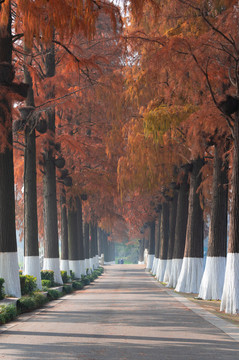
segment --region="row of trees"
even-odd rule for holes
[[[120,189],[129,204],[129,189],[134,203],[139,205],[138,210],[141,214],[141,233],[145,231],[143,224],[148,225],[149,238],[154,239],[156,221],[156,248],[151,240],[149,249],[148,268],[153,267],[153,272],[159,280],[167,282],[178,291],[199,293],[201,298],[222,298],[221,309],[231,313],[239,312],[238,243],[238,120],[239,109],[238,94],[238,6],[236,1],[207,1],[173,0],[164,2],[140,2],[132,1],[129,8],[129,18],[124,35],[130,55],[129,64],[125,69],[127,84],[125,95],[130,104],[131,115],[124,125],[123,131],[126,135],[125,152],[119,159],[118,168],[118,180]],[[209,245],[205,271],[203,274],[203,244],[205,224],[210,222],[209,233]],[[137,212],[131,208],[133,215],[128,212],[128,219],[137,224],[133,218]],[[227,240],[228,204],[230,213],[229,236]],[[143,209],[139,209],[143,202]]]
[[[59,254],[58,233],[61,228],[61,249],[63,253],[65,237],[71,239],[78,230],[80,248],[84,245],[82,233],[88,234],[88,224],[96,225],[110,235],[109,239],[116,241],[149,236],[152,240],[156,231],[156,250],[151,243],[149,260],[161,258],[154,270],[160,280],[162,276],[180,291],[199,291],[202,274],[202,249],[204,223],[210,218],[209,247],[205,276],[205,292],[211,291],[212,281],[208,280],[212,273],[223,283],[223,277],[217,269],[224,268],[227,244],[227,207],[229,203],[230,219],[228,249],[222,306],[227,312],[239,312],[238,262],[238,187],[239,111],[238,94],[239,90],[238,71],[238,9],[236,1],[210,0],[129,1],[125,5],[127,9],[123,23],[117,7],[105,1],[84,2],[79,0],[73,2],[61,1],[56,2],[7,1],[1,2],[0,43],[1,125],[2,129],[0,163],[1,170],[0,191],[0,274],[7,284],[14,283],[18,273],[15,227],[13,160],[14,147],[14,160],[17,224],[21,229],[24,222],[25,261],[27,272],[31,273],[31,268],[39,269],[38,241],[44,239],[44,268],[53,270],[59,280]],[[69,261],[83,260],[75,245],[71,245]],[[8,291],[16,295],[20,288],[13,285]],[[69,217],[66,232],[66,213]]]
[[[67,1],[49,2],[15,1],[6,0],[0,3],[0,90],[1,144],[0,163],[1,171],[0,194],[0,277],[4,277],[6,294],[20,296],[15,222],[24,240],[24,273],[37,277],[38,286],[41,287],[40,274],[39,243],[44,245],[44,258],[43,269],[54,271],[55,281],[61,283],[60,269],[74,272],[78,278],[88,269],[98,266],[97,227],[100,239],[105,245],[106,259],[108,250],[107,225],[108,202],[112,198],[116,185],[112,185],[110,172],[116,166],[113,161],[108,161],[104,148],[103,139],[110,126],[109,121],[104,115],[104,103],[100,103],[101,90],[107,87],[107,80],[119,63],[119,53],[117,43],[117,38],[121,25],[118,9],[107,1],[91,2],[76,1],[71,3]],[[59,232],[61,236],[61,260],[59,250]],[[87,204],[81,203],[88,198]],[[110,260],[113,255],[108,251]],[[16,202],[16,219],[15,216],[15,198]],[[103,209],[101,203],[105,204]]]

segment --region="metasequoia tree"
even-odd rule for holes
[[[4,278],[5,282],[5,292],[17,297],[21,296],[20,287],[20,282],[18,274],[17,248],[16,239],[15,216],[14,182],[13,161],[12,138],[12,102],[10,94],[12,90],[14,75],[12,64],[12,51],[11,12],[11,4],[9,1],[0,4],[0,66],[1,70],[0,81],[1,90],[0,105],[1,140],[0,167],[1,171],[0,190],[0,242],[0,277]]]
[[[164,276],[164,282],[168,283],[171,275],[172,267],[172,261],[174,248],[175,238],[176,217],[177,215],[177,204],[178,194],[176,189],[174,189],[173,193],[172,198],[169,204],[170,209],[169,210],[170,215],[169,222],[169,239],[168,246],[167,263]],[[175,187],[175,184],[172,184],[173,187]]]
[[[175,240],[174,244],[172,261],[171,272],[168,283],[168,287],[176,287],[177,282],[180,274],[183,260],[185,244],[187,223],[188,213],[188,193],[189,189],[188,178],[188,173],[186,169],[180,169],[178,182],[179,186],[178,197],[177,210],[175,232]]]

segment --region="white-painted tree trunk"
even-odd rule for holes
[[[89,259],[90,263],[90,271],[92,272],[94,269],[94,263],[93,258],[91,258]]]
[[[199,297],[205,300],[220,300],[222,296],[224,281],[226,262],[226,257],[213,257],[207,256],[206,260],[206,264],[201,283],[199,293]]]
[[[24,272],[23,270],[24,275],[30,275],[36,277],[37,286],[40,291],[42,288],[41,280],[40,265],[40,260],[39,256],[25,256],[24,259]]]
[[[80,260],[69,260],[69,267],[72,272],[74,272],[75,276],[75,278],[80,279],[82,274],[82,269],[81,265]]]
[[[226,265],[225,278],[222,297],[220,310],[225,312],[228,313],[234,314],[239,313],[239,253],[228,253],[227,256]]]
[[[167,260],[159,259],[158,264],[156,275],[156,279],[161,282],[163,281],[164,277],[165,270],[166,268]]]
[[[150,271],[152,269],[154,257],[154,254],[149,254],[147,260],[146,270]]]
[[[194,293],[198,294],[203,273],[203,258],[184,257],[182,266],[179,278],[176,286],[175,291],[180,292],[190,293]]]
[[[85,259],[85,265],[86,273],[90,271],[90,259]]]
[[[151,273],[152,271],[152,275],[154,275],[155,277],[156,273],[159,259],[158,258],[154,258],[152,270]]]
[[[144,261],[138,261],[139,266],[140,265],[144,265]]]
[[[170,276],[169,281],[167,285],[167,287],[171,287],[175,288],[177,284],[179,276],[181,271],[183,260],[183,259],[179,258],[181,259],[172,259],[171,273]]]
[[[4,279],[5,280],[4,285],[6,295],[10,295],[17,298],[21,297],[20,280],[19,275],[18,256],[17,252],[0,252],[0,277]]]
[[[62,271],[66,271],[68,276],[70,276],[69,260],[63,259],[61,259],[60,262],[60,270]]]
[[[172,266],[172,259],[167,259],[166,269],[165,270],[163,282],[168,283],[170,278]]]
[[[43,269],[44,270],[50,270],[54,271],[54,280],[56,283],[63,284],[63,283],[60,271],[60,259],[58,258],[44,258]]]
[[[79,260],[80,268],[81,277],[83,275],[86,275],[85,260]]]

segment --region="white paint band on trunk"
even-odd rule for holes
[[[182,257],[181,259],[172,259],[171,273],[170,276],[169,281],[167,285],[167,287],[171,287],[175,288],[177,284],[179,276],[181,271],[183,261]]]
[[[79,261],[80,263],[80,269],[81,275],[86,275],[85,260],[81,260]]]
[[[156,279],[161,282],[163,281],[164,277],[165,270],[166,268],[167,260],[159,259],[158,264],[157,270],[156,273]]]
[[[201,283],[199,293],[199,297],[205,300],[220,300],[222,296],[225,272],[226,262],[226,257],[213,257],[207,256],[206,260],[206,264]]]
[[[239,313],[239,253],[228,253],[227,255],[226,266],[225,277],[222,297],[220,310],[223,311],[225,310],[226,313],[234,314]]]
[[[20,283],[19,272],[18,260],[18,256],[17,252],[0,252],[0,278],[2,278],[5,280],[4,285],[4,287],[6,295],[10,295],[18,298],[21,297]]]
[[[165,270],[163,282],[168,283],[170,278],[172,266],[172,259],[167,259],[167,262]]]
[[[40,260],[39,256],[25,256],[24,259],[24,272],[23,270],[24,275],[30,275],[36,277],[37,286],[41,291],[42,287],[41,281],[40,264]]]
[[[180,292],[190,293],[194,293],[198,294],[202,277],[203,273],[203,258],[189,257],[184,257],[182,266],[179,278],[176,286],[175,291]]]
[[[60,271],[60,259],[58,258],[44,258],[43,266],[43,270],[50,270],[54,271],[54,280],[56,283],[63,284],[63,283]]]
[[[91,258],[89,259],[90,267],[90,268],[91,273],[94,269],[94,267],[93,258]]]
[[[62,271],[66,271],[68,276],[70,276],[69,260],[65,259],[60,259],[60,270]]]
[[[85,266],[86,272],[89,272],[90,266],[90,259],[85,259]]]
[[[69,260],[69,267],[72,272],[74,272],[75,276],[75,278],[81,278],[81,273],[80,260]]]
[[[138,261],[139,266],[140,265],[144,265],[144,261]]]
[[[156,275],[157,268],[159,259],[154,257],[153,266],[152,267],[152,271],[151,271],[154,276]]]
[[[155,254],[149,254],[147,260],[146,270],[151,270],[153,265],[154,255]]]

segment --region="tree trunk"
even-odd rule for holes
[[[67,271],[67,274],[70,275],[69,263],[68,248],[68,223],[66,205],[66,193],[64,188],[62,188],[61,197],[60,196],[61,214],[61,252],[60,269],[63,271]]]
[[[44,205],[44,232],[45,236],[44,243],[44,264],[43,268],[46,270],[53,270],[54,274],[55,282],[62,283],[62,280],[60,272],[59,251],[58,234],[57,206],[56,193],[56,174],[53,150],[53,146],[49,142],[49,147],[45,149],[44,156],[45,159],[44,164],[43,189]],[[55,74],[55,52],[54,45],[51,45],[47,52],[45,63],[46,73],[46,77],[51,79]],[[50,110],[46,110],[48,121],[48,133],[53,138],[54,143],[55,127],[55,110],[53,106]],[[54,89],[46,95],[48,99],[54,97]]]
[[[139,241],[139,259],[138,264],[144,264],[144,240],[142,239],[140,240]]]
[[[180,185],[178,196],[177,213],[176,219],[175,234],[175,238],[173,254],[171,273],[168,284],[168,287],[173,287],[175,288],[180,274],[183,261],[185,246],[186,235],[188,212],[188,201],[189,191],[188,176],[187,172],[183,175],[182,182]]]
[[[169,241],[168,245],[167,262],[163,281],[166,283],[169,283],[172,267],[172,261],[174,248],[175,238],[176,219],[177,213],[177,206],[178,194],[177,190],[174,190],[174,193],[172,201],[170,201],[169,206],[170,207],[169,211],[170,215],[169,222]]]
[[[203,165],[203,160],[199,158],[193,162],[192,171],[190,175],[190,184],[189,197],[188,216],[185,247],[183,262],[181,271],[176,288],[175,290],[179,292],[194,293],[198,294],[203,272],[203,232],[204,228],[203,215],[203,211],[200,205],[200,199],[197,190],[201,182],[201,169]]]
[[[228,168],[227,164],[223,167],[222,157],[218,153],[217,145],[215,147],[213,177],[213,186],[211,216],[211,221],[209,231],[208,251],[207,255],[206,264],[201,284],[200,286],[199,297],[205,299],[221,299],[223,289],[225,270],[226,260],[227,232],[228,188],[227,184],[228,180],[227,174]]]
[[[150,228],[149,248],[148,257],[146,268],[147,271],[150,271],[152,269],[154,256],[155,250],[155,221],[151,221],[149,226]]]
[[[156,275],[157,280],[162,281],[163,281],[166,267],[167,259],[168,246],[169,236],[169,203],[165,201],[162,205],[162,212],[160,228],[160,258],[159,258],[157,270]]]
[[[155,253],[154,262],[152,270],[152,274],[156,276],[158,264],[159,260],[160,244],[160,233],[161,215],[161,209],[158,214],[158,216],[155,225]]]
[[[77,214],[76,204],[74,203],[73,198],[71,198],[69,207],[68,212],[68,240],[69,262],[69,266],[70,270],[74,272],[76,277],[77,278],[81,278],[80,260],[79,253],[78,231],[78,227]]]
[[[0,154],[0,239],[0,277],[5,279],[4,285],[6,293],[17,297],[21,297],[19,273],[16,237],[15,214],[14,181],[13,156],[12,139],[12,125],[11,100],[5,91],[1,91],[0,108],[0,122],[2,127],[6,132],[6,140],[8,143],[4,149],[4,142],[1,141],[2,150]],[[12,49],[11,26],[11,19],[10,8],[9,10],[9,22],[7,26],[0,25],[0,67],[5,66],[4,64],[10,64],[7,67],[10,73],[9,85],[11,85],[14,75],[12,67]],[[0,78],[0,88],[5,88],[5,79]]]
[[[86,273],[88,273],[90,269],[90,262],[89,245],[89,223],[85,222],[84,223],[84,242],[85,258],[85,263]]]
[[[35,131],[31,120],[30,125],[28,122],[25,128],[25,137],[24,160],[24,274],[31,275],[37,278],[37,284],[39,289],[43,288],[41,284],[40,263],[39,255],[38,234],[37,200],[37,187],[36,164],[36,146]],[[34,108],[34,96],[31,77],[26,66],[24,68],[24,77],[25,83],[29,85],[28,94],[26,101],[26,105],[29,109],[28,114],[27,112],[24,120],[27,121],[27,117]],[[29,54],[28,50],[25,46],[25,52]],[[27,56],[25,56],[25,60],[27,63]]]
[[[232,174],[231,197],[230,222],[229,234],[228,247],[228,252],[227,256],[225,278],[222,297],[221,306],[221,311],[225,310],[226,313],[239,313],[239,220],[238,222],[239,216],[239,112],[236,115],[234,126],[234,142]]]
[[[84,243],[83,234],[83,230],[82,211],[82,203],[79,197],[77,196],[76,198],[77,214],[78,233],[78,237],[79,253],[80,267],[81,275],[86,275],[85,258]]]

